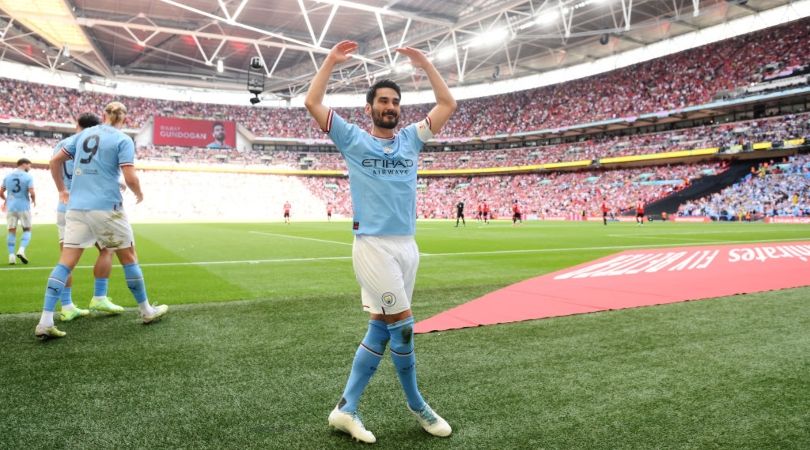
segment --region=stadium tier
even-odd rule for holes
[[[487,202],[494,218],[511,216],[510,207],[516,199],[530,218],[580,218],[584,210],[586,216],[596,215],[603,200],[608,201],[615,212],[628,208],[640,200],[650,202],[682,189],[700,177],[721,172],[727,166],[719,163],[706,163],[624,169],[506,176],[442,177],[420,178],[418,182],[417,211],[420,218],[449,218],[454,212],[454,206],[460,201],[466,202],[471,215],[479,203]],[[351,218],[352,206],[346,177],[313,177],[193,172],[174,172],[143,170],[139,172],[147,202],[135,207],[132,197],[125,195],[132,220],[153,222],[218,220],[229,221],[264,221],[281,219],[282,205],[288,200],[293,206],[293,219],[325,219],[328,204],[333,206],[336,217]],[[55,219],[56,195],[41,195],[36,220],[41,223]],[[45,170],[32,169],[35,183],[40,186],[50,186],[50,173]]]
[[[717,96],[747,95],[785,86],[767,84],[779,79],[803,77],[810,63],[810,20],[805,19],[587,78],[531,90],[461,101],[457,113],[441,132],[437,139],[458,139],[557,128],[608,119],[623,118],[707,103]],[[128,127],[143,128],[155,115],[236,121],[257,136],[284,138],[320,139],[325,137],[303,108],[257,108],[137,98],[119,98],[108,95],[4,79],[0,79],[0,119],[16,118],[36,122],[67,123],[80,113],[95,110],[113,100],[125,100],[130,112]],[[415,105],[403,108],[403,123],[415,122],[425,116],[433,105]],[[369,123],[361,108],[336,108],[350,122],[363,126]]]
[[[683,448],[810,449],[810,276],[810,0],[351,0],[0,0],[0,221],[7,224],[0,280],[0,450],[51,448],[333,449],[372,445],[385,449]]]
[[[714,148],[732,150],[738,146],[777,142],[810,136],[810,113],[802,113],[767,118],[653,133],[630,135],[595,135],[578,142],[508,149],[473,151],[425,152],[420,155],[419,169],[467,169],[501,167],[515,167],[573,161],[597,161],[602,158],[666,153],[675,151]],[[205,165],[223,165],[300,170],[343,170],[344,164],[341,156],[335,152],[279,151],[267,152],[252,150],[215,150],[200,148],[184,148],[145,146],[137,149],[139,160],[159,163]],[[34,137],[0,135],[0,151],[9,161],[21,156],[43,161],[48,159],[52,151],[53,140]]]
[[[760,163],[757,167],[752,167],[751,172],[743,180],[710,196],[687,202],[680,206],[678,213],[681,216],[704,216],[716,220],[759,220],[767,216],[810,216],[810,155],[805,154],[791,157],[781,162]]]

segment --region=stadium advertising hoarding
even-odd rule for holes
[[[774,223],[797,224],[810,224],[810,217],[796,217],[780,216],[775,217],[769,217],[765,219],[766,223]]]
[[[422,333],[577,314],[671,303],[806,286],[808,282],[807,274],[810,267],[810,241],[789,241],[783,242],[677,247],[661,249],[633,249],[548,274],[522,281],[490,293],[419,322],[414,327],[415,333]],[[603,295],[606,293],[621,293],[621,295]]]
[[[171,146],[206,148],[215,149],[236,148],[236,124],[232,121],[222,121],[189,119],[155,116],[154,125],[153,144],[160,146],[164,145]]]

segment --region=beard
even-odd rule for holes
[[[391,129],[397,128],[399,117],[396,113],[385,114],[387,113],[382,113],[372,110],[372,118],[374,125],[380,128]]]

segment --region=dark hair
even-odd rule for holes
[[[217,121],[213,123],[212,128],[212,129],[217,127],[218,126],[222,126],[220,127],[225,128],[225,126],[223,122]]]
[[[377,82],[368,89],[366,96],[366,100],[368,104],[373,104],[376,94],[377,89],[384,88],[390,88],[396,91],[397,95],[401,98],[401,91],[399,86],[393,81],[389,79],[384,79]]]
[[[92,113],[84,113],[79,116],[77,120],[78,126],[84,129],[90,128],[100,124],[100,118]]]
[[[31,162],[29,159],[25,158],[22,158],[17,161],[17,165],[18,167],[23,165],[24,164],[31,164]]]

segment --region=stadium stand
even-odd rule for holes
[[[739,87],[755,93],[757,83],[773,83],[775,74],[801,72],[810,59],[810,20],[801,20],[592,77],[526,91],[461,101],[455,117],[443,130],[439,138],[449,140],[561,127],[607,119],[631,117],[644,113],[675,109],[706,103],[718,95],[746,95]],[[114,98],[108,95],[4,79],[0,79],[0,118],[15,118],[38,122],[64,123],[81,112],[92,111],[113,100],[123,100],[129,108],[129,127],[142,128],[154,115],[235,120],[257,136],[316,139],[324,137],[303,108],[257,108],[136,98]],[[415,105],[404,108],[403,123],[414,122],[427,114],[431,105]],[[368,122],[361,109],[337,108],[338,112],[350,121],[362,126]]]
[[[739,182],[713,195],[681,205],[678,213],[682,216],[705,216],[715,220],[756,220],[768,216],[810,216],[810,155],[796,155],[778,163],[761,163],[756,167],[752,167],[752,172]]]
[[[596,215],[603,198],[617,211],[635,204],[641,198],[647,203],[687,186],[693,179],[722,170],[723,165],[714,163],[564,173],[530,174],[495,176],[420,178],[418,182],[417,214],[421,218],[450,218],[454,212],[454,205],[461,200],[466,202],[471,217],[475,206],[480,202],[487,201],[496,217],[506,217],[511,215],[510,208],[513,201],[517,200],[528,214],[542,218],[579,216],[584,209],[586,215]],[[324,203],[331,202],[340,214],[350,215],[351,202],[347,179],[333,177],[325,178],[305,177],[304,181],[310,191]]]

